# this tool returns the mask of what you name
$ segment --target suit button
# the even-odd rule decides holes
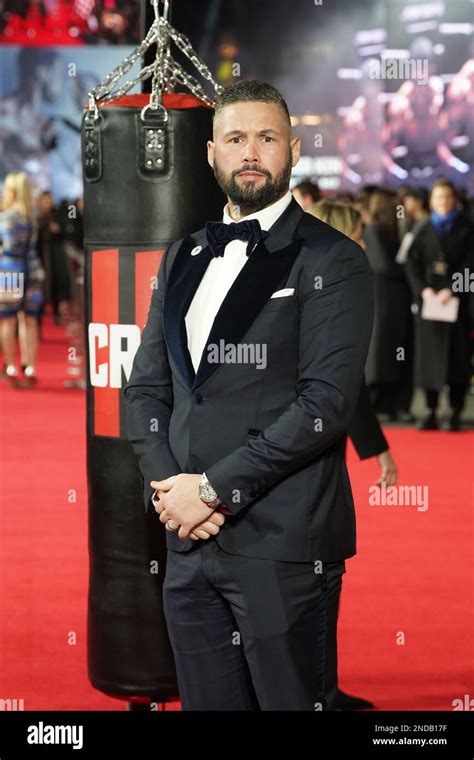
[[[201,404],[204,400],[203,396],[201,394],[197,393],[196,393],[194,397],[194,400],[196,404]]]

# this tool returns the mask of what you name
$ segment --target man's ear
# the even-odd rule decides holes
[[[215,143],[214,142],[209,140],[207,143],[207,157],[209,165],[210,165],[212,169],[214,165],[215,147]]]
[[[300,157],[301,143],[301,139],[298,137],[296,137],[291,139],[290,143],[290,147],[292,156],[292,165],[294,168],[298,162]]]

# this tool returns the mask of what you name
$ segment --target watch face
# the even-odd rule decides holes
[[[206,484],[201,487],[201,496],[200,498],[204,501],[208,502],[213,500],[213,496],[210,490],[208,485]]]

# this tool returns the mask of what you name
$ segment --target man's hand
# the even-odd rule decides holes
[[[217,508],[207,520],[194,528],[188,536],[193,540],[197,540],[201,539],[206,540],[212,535],[217,535],[225,521],[224,514],[223,516]]]
[[[205,539],[209,538],[212,535],[217,535],[225,521],[224,515],[231,516],[234,514],[226,506],[218,506],[206,523],[201,524],[190,533],[190,538],[196,540],[200,538]],[[214,526],[219,526],[216,530]],[[211,530],[208,529],[210,525]]]
[[[225,515],[232,516],[233,514],[227,507],[219,505],[205,523],[202,523],[190,533],[190,538],[194,540],[203,539],[208,539],[212,535],[217,535],[225,521]]]
[[[193,540],[207,539],[212,535],[217,535],[225,521],[224,515],[217,508],[207,520],[195,527],[188,537]],[[158,501],[151,499],[155,507],[158,505]],[[158,495],[165,492],[157,491]],[[232,514],[229,510],[228,514]]]
[[[165,524],[170,520],[177,526],[179,525],[178,536],[181,540],[186,540],[195,527],[208,533],[207,528],[200,527],[202,523],[207,523],[215,510],[208,507],[199,497],[199,486],[201,475],[183,473],[160,481],[151,481],[151,487],[158,491],[159,501],[155,509],[159,513],[161,522]],[[210,524],[211,532],[216,528],[215,522]],[[204,537],[196,533],[199,538]]]
[[[388,450],[378,455],[377,458],[381,468],[381,472],[379,480],[375,483],[381,487],[383,483],[386,486],[391,486],[396,484],[398,477],[398,470],[397,465],[389,450]]]

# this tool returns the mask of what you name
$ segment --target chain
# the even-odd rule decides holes
[[[217,96],[225,89],[217,83],[208,67],[194,50],[188,38],[176,30],[167,20],[168,2],[166,1],[163,15],[159,15],[158,0],[153,0],[155,19],[149,31],[137,48],[106,76],[103,81],[89,92],[89,113],[93,112],[94,121],[98,116],[98,104],[104,104],[121,97],[136,85],[152,77],[152,84],[149,107],[154,110],[160,107],[163,93],[173,92],[177,83],[184,85],[197,97],[209,106],[213,107],[214,101],[206,93],[198,80],[184,69],[171,55],[170,45],[172,41],[192,64],[202,78],[210,83]],[[157,47],[155,61],[151,64],[142,68],[139,74],[133,79],[127,81],[119,87],[118,83],[155,42]]]

